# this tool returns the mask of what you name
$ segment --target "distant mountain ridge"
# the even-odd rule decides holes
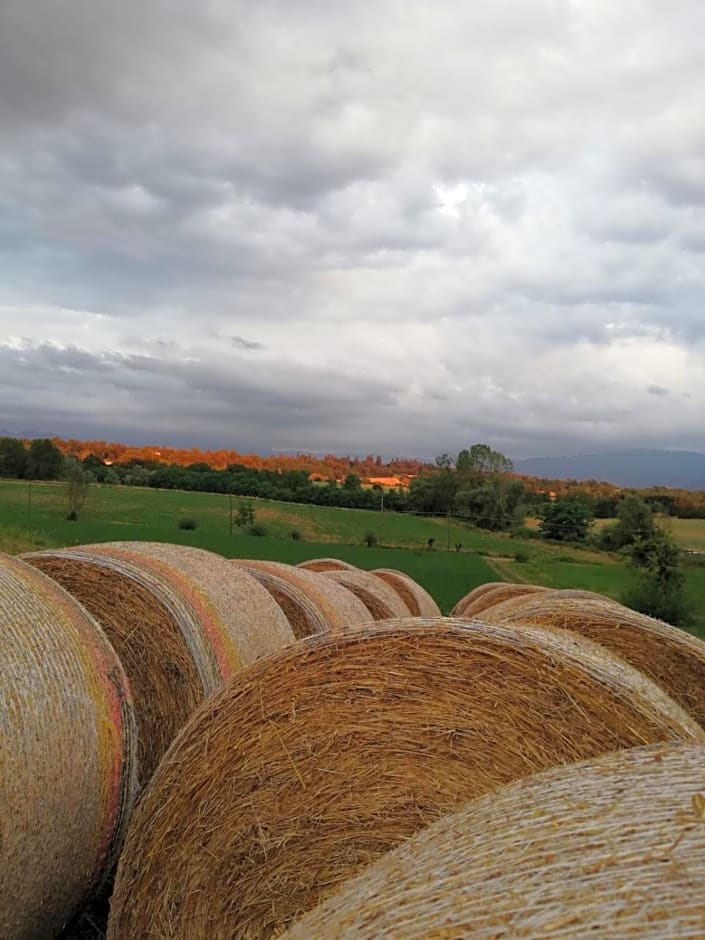
[[[558,457],[536,457],[513,461],[516,472],[530,476],[560,480],[599,480],[623,487],[643,488],[657,486],[694,490],[705,490],[705,453],[694,451],[679,451],[652,449],[628,449]]]

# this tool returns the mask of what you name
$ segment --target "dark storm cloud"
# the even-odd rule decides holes
[[[218,444],[231,433],[253,446],[419,453],[430,456],[486,437],[516,454],[628,441],[701,448],[699,409],[705,406],[703,289],[705,107],[701,41],[705,10],[700,2],[571,3],[566,0],[467,4],[454,0],[335,4],[276,0],[183,4],[161,0],[56,0],[4,0],[0,19],[0,423],[52,431]]]

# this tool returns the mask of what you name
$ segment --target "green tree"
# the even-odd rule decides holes
[[[632,544],[639,539],[647,538],[653,534],[655,528],[652,510],[648,504],[636,494],[630,493],[622,497],[617,504],[617,521],[613,524],[604,527],[600,535],[600,546],[609,550],[619,550]]]
[[[67,483],[67,519],[77,521],[78,514],[83,507],[88,493],[91,475],[77,459],[71,457],[64,459],[64,477]]]
[[[412,480],[409,488],[408,501],[409,508],[415,512],[431,513],[440,515],[448,512],[451,508],[457,485],[455,475],[449,468],[442,468],[437,471],[422,475]]]
[[[240,501],[238,505],[238,509],[234,519],[235,523],[238,527],[246,528],[255,524],[255,510],[253,504],[248,501]]]
[[[589,507],[580,499],[565,499],[546,502],[541,511],[541,520],[539,528],[542,537],[559,541],[582,541],[587,537],[593,517]]]
[[[492,449],[489,445],[482,443],[472,445],[469,449],[461,450],[456,459],[456,469],[460,477],[466,480],[473,480],[478,481],[485,477],[506,475],[512,471],[513,467],[512,461],[504,455]]]
[[[0,440],[0,476],[4,476],[22,478],[25,474],[27,467],[28,454],[26,448],[21,440],[9,437],[2,437]]]
[[[479,484],[462,489],[455,495],[454,508],[457,514],[476,526],[493,531],[508,531],[523,522],[522,502],[524,494],[524,487],[520,481],[500,477],[495,479],[489,478]]]
[[[637,537],[627,550],[631,564],[635,570],[635,576],[623,594],[622,600],[628,607],[678,626],[687,624],[693,612],[686,591],[686,581],[682,563],[682,554],[668,531],[655,526],[648,535]]]
[[[27,460],[26,472],[28,477],[35,480],[52,480],[61,478],[63,466],[63,456],[56,446],[48,439],[36,439],[31,442]]]

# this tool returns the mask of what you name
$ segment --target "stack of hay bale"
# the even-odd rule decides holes
[[[282,651],[239,675],[197,711],[163,760],[136,813],[119,866],[108,936],[270,937],[278,934],[362,869],[425,827],[473,799],[533,773],[623,748],[679,741],[705,742],[703,730],[660,687],[598,645],[560,631],[487,625],[474,621],[405,619],[312,638]],[[338,936],[324,926],[320,936]]]
[[[0,725],[6,732],[8,773],[0,779],[3,821],[14,818],[0,842],[0,937],[51,937],[110,874],[122,844],[108,926],[109,940],[146,936],[165,938],[364,937],[705,936],[703,853],[705,834],[705,645],[688,635],[588,592],[549,590],[535,585],[484,584],[457,603],[454,618],[442,618],[432,597],[408,575],[387,569],[366,572],[332,558],[296,565],[232,559],[181,546],[134,542],[94,545],[0,559]]]

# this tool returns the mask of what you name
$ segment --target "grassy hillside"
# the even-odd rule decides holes
[[[266,537],[257,537],[235,527],[230,534],[230,499],[224,495],[94,485],[78,521],[66,521],[65,484],[0,481],[0,549],[14,553],[40,548],[104,541],[137,539],[176,542],[210,549],[227,557],[264,558],[292,563],[324,555],[336,555],[362,568],[391,567],[406,571],[434,596],[444,612],[473,587],[488,580],[527,581],[558,587],[584,587],[618,598],[629,574],[626,568],[609,555],[489,533],[462,524],[401,514],[339,509],[253,500],[257,522],[266,526]],[[691,567],[688,582],[698,608],[695,629],[705,634],[705,568]],[[705,524],[697,520],[675,520],[674,534],[694,545],[705,536]],[[177,522],[186,516],[197,521],[196,530],[181,530]],[[379,546],[367,549],[362,540],[369,531],[376,535]],[[435,537],[434,550],[427,551],[427,539]],[[299,542],[290,538],[293,528],[301,534]],[[236,513],[240,499],[234,496],[233,508]],[[462,543],[462,550],[455,552],[455,543]]]

